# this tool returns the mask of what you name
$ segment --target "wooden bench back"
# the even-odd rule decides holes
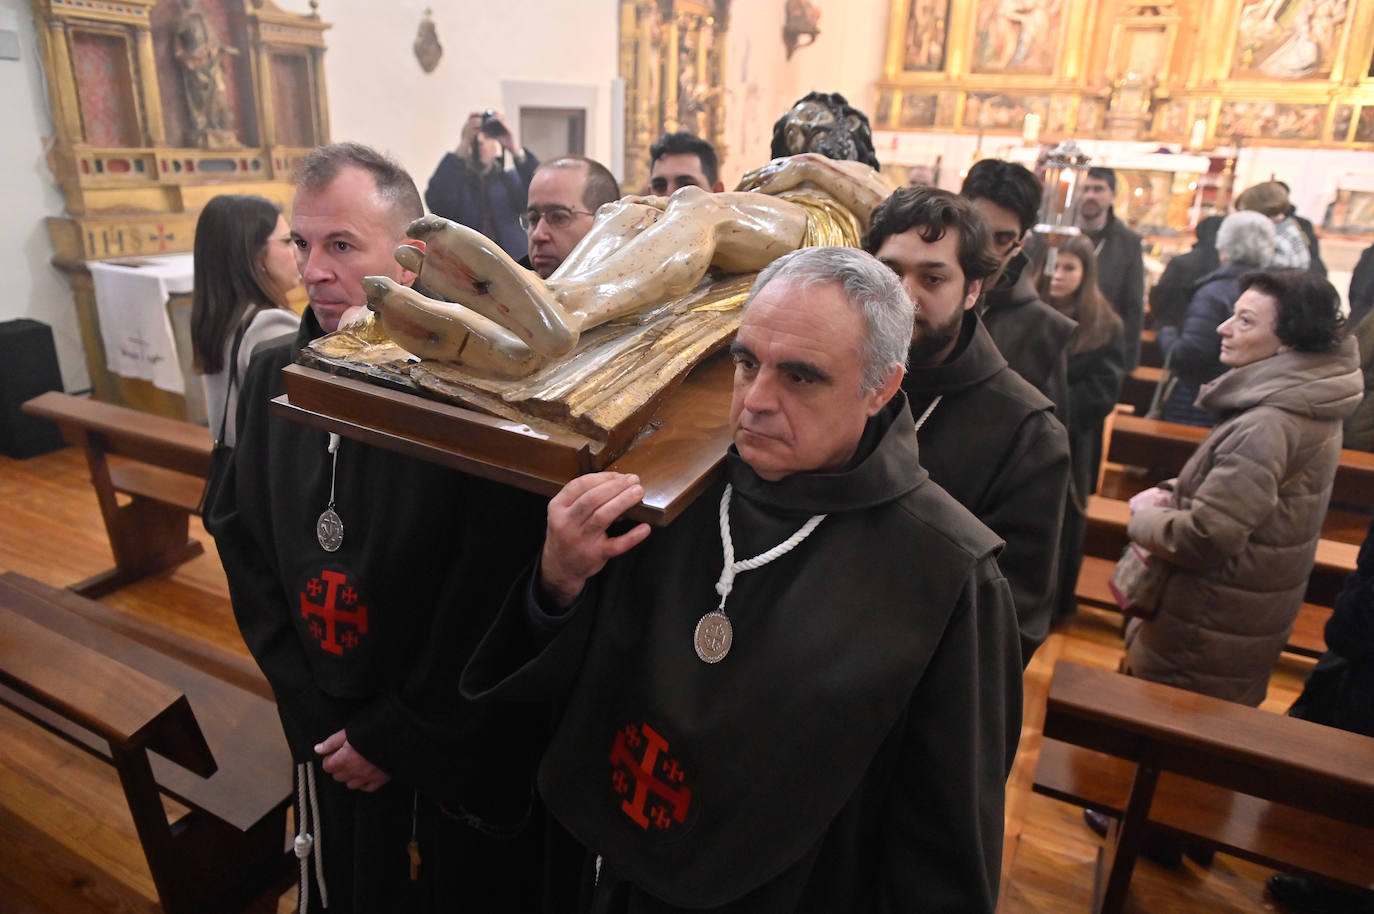
[[[24,412],[56,422],[69,443],[202,478],[208,477],[212,444],[208,429],[177,420],[115,405],[54,391],[46,393],[26,402],[23,407]]]
[[[202,545],[189,537],[189,516],[198,509],[210,469],[212,444],[207,428],[118,406],[51,391],[25,402],[23,412],[55,421],[67,441],[84,449],[96,497],[115,559],[115,568],[72,585],[72,590],[96,599],[145,576],[171,568],[204,552]]]
[[[96,621],[97,614],[67,608],[85,599],[11,573],[0,577],[0,702],[112,765],[116,770],[163,909],[168,914],[219,914],[237,910],[288,871],[293,860],[283,851],[286,815],[292,796],[291,761],[273,703],[123,636]],[[169,824],[164,795],[190,808],[190,812]]]
[[[1109,444],[1106,459],[1112,462],[1151,470],[1157,481],[1177,475],[1211,429],[1118,413],[1113,417]],[[1333,484],[1332,502],[1362,507],[1374,512],[1374,453],[1343,448]]]
[[[1374,826],[1374,739],[1112,672],[1067,662],[1058,663],[1050,687],[1043,735],[1177,773],[1244,793],[1304,809],[1361,826]]]
[[[184,694],[105,655],[90,650],[43,625],[0,604],[0,682],[108,743],[112,752],[128,753],[149,749],[206,778],[216,771],[215,760]]]

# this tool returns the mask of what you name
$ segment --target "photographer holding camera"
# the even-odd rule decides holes
[[[431,212],[472,228],[492,239],[513,259],[519,260],[527,255],[527,235],[518,223],[518,216],[526,208],[529,183],[539,163],[534,155],[520,146],[512,130],[494,109],[470,113],[463,127],[457,148],[443,157],[428,185],[424,199]],[[511,153],[514,167],[506,169],[506,151]]]

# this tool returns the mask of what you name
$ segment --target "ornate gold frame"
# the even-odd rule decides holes
[[[227,190],[259,194],[285,206],[292,196],[291,169],[315,145],[328,141],[329,129],[324,83],[324,32],[329,28],[313,9],[307,16],[285,12],[269,0],[226,0],[226,8],[242,16],[246,46],[237,48],[248,71],[256,133],[254,146],[219,150],[180,147],[169,143],[162,90],[159,81],[152,12],[160,0],[31,0],[56,133],[47,161],[64,197],[68,215],[46,219],[56,265],[71,281],[93,388],[99,398],[174,414],[185,408],[174,395],[111,376],[106,368],[87,261],[190,251],[198,212],[208,199]],[[122,122],[135,141],[117,146],[92,142],[83,119],[80,79],[73,57],[73,39],[90,33],[123,42],[125,53],[114,58],[118,88],[130,101],[131,122]],[[277,92],[273,77],[274,64],[283,61],[305,75],[305,87],[296,107],[309,115],[301,130],[310,142],[304,146],[282,145],[277,117]]]
[[[628,192],[637,192],[648,183],[650,145],[663,133],[686,128],[714,144],[721,162],[726,158],[724,77],[725,45],[729,22],[730,0],[620,0],[620,76],[625,82],[625,139],[622,187]],[[684,88],[682,58],[690,64],[698,79]],[[675,47],[679,53],[662,53]]]
[[[1144,108],[1131,138],[1165,142],[1191,141],[1194,121],[1205,121],[1200,147],[1232,144],[1237,134],[1250,140],[1241,121],[1244,116],[1267,145],[1372,147],[1374,139],[1374,0],[1351,0],[1329,77],[1310,79],[1234,77],[1241,0],[1164,0],[1156,3],[1062,0],[1063,29],[1053,74],[975,74],[968,63],[975,38],[975,4],[956,1],[950,5],[944,69],[940,71],[906,71],[903,66],[907,21],[916,0],[892,0],[884,76],[878,83],[874,111],[876,128],[1019,134],[1022,124],[975,121],[969,99],[997,95],[1017,105],[1017,110],[1042,116],[1041,140],[1119,136],[1105,115],[1123,89],[1145,93]],[[1152,79],[1127,86],[1120,59],[1134,31],[1161,31],[1167,48]],[[1300,125],[1284,136],[1283,124]]]

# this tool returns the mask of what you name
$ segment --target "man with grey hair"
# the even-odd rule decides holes
[[[1020,733],[1020,669],[1015,612],[997,563],[998,539],[929,479],[917,460],[914,427],[900,384],[915,315],[892,271],[851,248],[803,248],[768,266],[753,285],[734,344],[733,437],[723,475],[667,529],[613,524],[645,495],[638,478],[608,471],[575,478],[550,502],[545,543],[462,676],[468,696],[559,699],[564,711],[540,766],[539,789],[551,814],[582,844],[588,859],[582,897],[593,910],[797,910],[875,910],[994,911],[998,887],[1005,781]]]
[[[1157,338],[1162,351],[1167,354],[1174,381],[1172,389],[1164,403],[1162,415],[1166,421],[1209,427],[1217,422],[1215,415],[1194,404],[1202,385],[1216,378],[1228,368],[1220,362],[1221,340],[1216,328],[1231,315],[1240,293],[1240,280],[1245,273],[1270,266],[1276,249],[1276,231],[1271,218],[1257,211],[1242,211],[1229,214],[1218,227],[1216,245],[1221,266],[1198,280],[1180,325],[1162,327]]]
[[[392,257],[410,222],[423,212],[411,176],[388,158],[358,144],[342,143],[315,149],[301,165],[290,230],[310,302],[298,335],[255,351],[239,395],[238,440],[222,491],[206,512],[206,528],[216,537],[241,635],[274,691],[298,783],[296,848],[302,859],[299,911],[450,911],[459,897],[480,911],[528,910],[537,894],[533,835],[522,833],[530,812],[531,770],[511,763],[507,752],[536,738],[530,711],[518,706],[477,706],[460,698],[451,671],[465,661],[504,595],[504,581],[518,573],[520,552],[537,546],[544,504],[530,496],[274,415],[269,403],[285,391],[281,371],[310,340],[336,328],[347,311],[364,305],[363,276],[381,274],[408,285],[415,277]]]

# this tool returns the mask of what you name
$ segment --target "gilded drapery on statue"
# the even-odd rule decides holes
[[[233,148],[240,145],[225,78],[224,54],[239,54],[237,49],[223,43],[197,0],[181,0],[181,8],[172,26],[175,58],[180,66],[192,131],[192,144],[200,148],[217,149]]]

